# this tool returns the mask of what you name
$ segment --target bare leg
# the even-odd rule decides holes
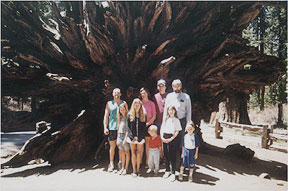
[[[137,172],[139,172],[142,159],[143,155],[144,148],[144,144],[137,144]]]
[[[194,169],[192,168],[190,168],[189,171],[189,175],[188,180],[189,182],[193,182],[193,173]]]
[[[184,166],[181,166],[180,169],[180,174],[183,174],[184,172]]]
[[[122,165],[125,164],[125,157],[124,150],[120,149],[119,150],[119,160],[121,161]],[[121,170],[120,168],[119,170]],[[123,166],[122,167],[123,169]]]
[[[149,136],[148,136],[146,137],[145,138],[145,145],[146,159],[146,164],[145,162],[146,166],[148,165],[149,153],[150,138]]]
[[[128,170],[130,159],[130,153],[128,149],[126,152],[125,150],[125,156],[124,154],[125,158],[126,164],[125,166],[125,169]],[[123,163],[123,165],[124,165],[124,164]]]
[[[114,158],[116,145],[116,140],[114,141],[109,141],[110,148],[109,151],[110,163],[113,163],[114,162]]]
[[[181,166],[180,169],[179,180],[182,181],[183,181],[184,167],[185,166]]]
[[[190,168],[189,171],[189,176],[192,176],[193,174],[194,169],[192,168]]]
[[[138,172],[136,170],[137,157],[136,156],[136,148],[137,148],[136,144],[130,144],[131,150],[132,159],[131,159],[133,171],[133,173],[134,173]]]

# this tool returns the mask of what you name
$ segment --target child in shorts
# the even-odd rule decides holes
[[[159,171],[160,155],[160,150],[162,146],[162,144],[161,139],[159,135],[157,135],[157,127],[156,125],[152,125],[148,128],[148,132],[151,137],[150,136],[149,152],[148,165],[149,169],[147,171],[148,174],[154,171],[155,175],[157,175]]]
[[[118,173],[121,175],[123,175],[127,174],[130,158],[130,151],[129,153],[130,147],[129,145],[126,141],[128,128],[128,121],[127,114],[128,112],[125,106],[125,103],[122,103],[119,107],[119,109],[117,115],[117,141],[116,143],[118,147],[119,151],[119,156],[122,166]]]
[[[195,166],[195,161],[198,157],[198,152],[200,144],[197,136],[194,132],[195,130],[195,126],[193,122],[191,121],[187,123],[186,128],[186,130],[189,132],[183,137],[182,148],[182,153],[181,155],[182,161],[180,169],[179,180],[181,181],[183,180],[183,176],[184,168],[189,168],[189,174],[188,181],[191,182],[193,181],[193,177],[192,177]]]

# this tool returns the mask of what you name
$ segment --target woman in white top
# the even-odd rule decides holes
[[[172,182],[176,180],[175,179],[176,158],[177,149],[179,149],[176,138],[178,134],[182,129],[180,122],[180,121],[177,117],[176,108],[173,106],[169,106],[167,109],[167,114],[168,112],[167,118],[163,121],[162,126],[160,132],[161,138],[163,142],[164,153],[166,169],[165,173],[163,177],[163,178],[167,178],[170,176],[170,179]],[[170,164],[172,168],[172,173],[170,169],[170,168]]]

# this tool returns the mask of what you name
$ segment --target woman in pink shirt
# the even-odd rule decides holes
[[[146,163],[145,168],[148,168],[149,148],[150,138],[149,132],[148,134],[148,129],[150,126],[150,125],[154,124],[154,122],[156,118],[156,109],[155,105],[153,101],[149,100],[149,90],[145,88],[141,88],[140,91],[140,97],[143,105],[146,112],[147,118],[146,127],[145,144],[146,159]]]

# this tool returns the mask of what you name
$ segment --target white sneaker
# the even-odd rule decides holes
[[[152,169],[149,168],[146,172],[148,174],[152,172]]]
[[[173,182],[177,179],[176,178],[175,174],[172,174],[170,177],[170,181]]]
[[[131,176],[135,178],[137,177],[137,174],[136,173],[132,173]]]
[[[118,174],[121,175],[123,173],[124,169],[122,169],[118,171]]]
[[[189,183],[193,182],[193,177],[191,176],[188,177],[188,182],[191,182]]]
[[[170,172],[165,172],[165,174],[163,176],[164,179],[168,178],[170,176]]]
[[[126,169],[124,169],[122,173],[122,175],[126,175],[127,173]]]
[[[109,164],[108,168],[108,172],[112,172],[114,168],[114,165],[113,164]]]

